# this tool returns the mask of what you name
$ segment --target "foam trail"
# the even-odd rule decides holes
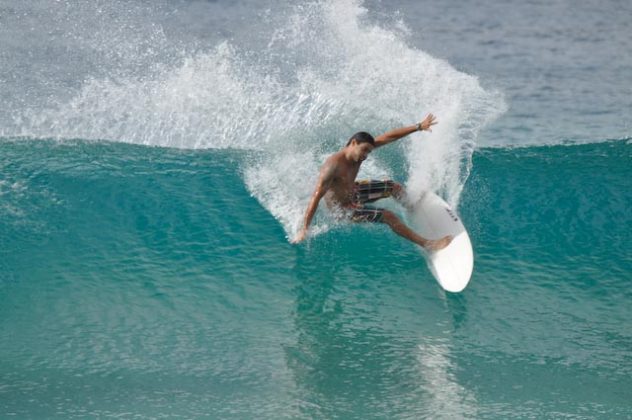
[[[369,21],[366,9],[356,0],[310,2],[297,6],[272,35],[264,54],[253,53],[225,41],[208,50],[189,54],[171,54],[171,61],[159,60],[142,74],[120,70],[112,76],[87,77],[78,92],[69,100],[62,98],[46,109],[25,109],[16,116],[13,131],[3,134],[43,137],[98,139],[185,148],[228,148],[260,151],[243,169],[245,183],[251,192],[282,224],[289,238],[297,232],[323,156],[339,149],[353,132],[363,130],[378,134],[389,129],[418,122],[429,112],[436,114],[440,122],[431,133],[416,134],[376,154],[363,176],[392,176],[405,183],[414,196],[424,189],[440,190],[450,203],[456,205],[469,168],[472,149],[481,128],[504,111],[505,105],[500,94],[483,90],[476,78],[458,71],[445,62],[407,45],[401,30],[384,29]],[[405,158],[408,174],[391,174],[390,161]],[[328,224],[320,218],[315,231],[327,230]],[[156,36],[161,48],[166,41],[158,27]]]

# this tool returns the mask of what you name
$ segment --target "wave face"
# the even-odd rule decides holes
[[[244,171],[262,151],[165,149],[110,142],[15,140],[0,141],[0,341],[2,411],[24,417],[45,417],[53,410],[61,416],[170,415],[263,418],[403,417],[502,418],[518,412],[527,417],[545,417],[551,414],[597,418],[630,417],[628,388],[632,387],[629,278],[632,267],[630,163],[632,148],[629,140],[584,145],[480,150],[474,153],[472,172],[461,197],[461,215],[472,236],[476,261],[472,282],[462,295],[442,294],[416,248],[379,226],[339,226],[299,247],[288,245],[283,227],[253,196],[243,181]]]

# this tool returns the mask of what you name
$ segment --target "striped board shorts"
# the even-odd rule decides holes
[[[355,182],[353,211],[351,214],[351,220],[355,222],[363,222],[378,223],[382,222],[384,209],[376,208],[371,206],[367,206],[366,203],[371,203],[383,198],[391,197],[392,195],[395,182],[391,180],[362,180]]]

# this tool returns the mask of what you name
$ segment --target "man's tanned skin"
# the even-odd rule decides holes
[[[307,209],[302,230],[298,234],[292,242],[299,243],[306,238],[309,226],[317,209],[320,200],[324,197],[328,206],[331,210],[338,208],[348,209],[353,208],[356,204],[354,196],[356,186],[355,181],[362,163],[375,148],[391,143],[416,131],[432,131],[431,127],[438,123],[433,115],[429,114],[422,122],[416,125],[394,129],[375,138],[375,143],[359,142],[354,139],[341,150],[329,157],[322,166],[318,182]],[[435,251],[443,248],[451,242],[452,237],[448,236],[435,240],[423,238],[405,225],[393,212],[386,210],[381,210],[382,215],[381,222],[386,224],[397,234],[429,250]],[[393,192],[394,198],[406,206],[405,192],[402,186],[394,183]]]

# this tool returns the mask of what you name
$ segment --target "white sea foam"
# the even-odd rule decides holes
[[[39,137],[97,139],[184,148],[223,148],[255,150],[261,152],[243,167],[244,180],[252,195],[282,223],[288,236],[293,236],[299,227],[321,163],[326,155],[339,149],[355,131],[368,131],[376,135],[389,129],[418,122],[430,111],[440,120],[431,133],[415,134],[395,145],[375,153],[362,176],[393,176],[405,183],[414,196],[426,188],[440,191],[452,205],[456,205],[469,169],[471,154],[481,128],[505,110],[504,102],[500,93],[484,91],[475,77],[456,70],[448,63],[407,45],[401,23],[397,29],[386,29],[370,22],[362,4],[355,0],[338,0],[302,4],[287,15],[284,23],[270,36],[265,52],[252,52],[225,40],[209,50],[183,55],[169,64],[159,60],[144,73],[117,72],[115,76],[88,77],[71,100],[62,99],[45,109],[25,110],[16,116],[12,134]],[[406,159],[407,174],[393,174],[390,163],[397,159]],[[318,220],[316,231],[326,230],[328,223]],[[161,47],[166,41],[163,33],[157,28]]]

